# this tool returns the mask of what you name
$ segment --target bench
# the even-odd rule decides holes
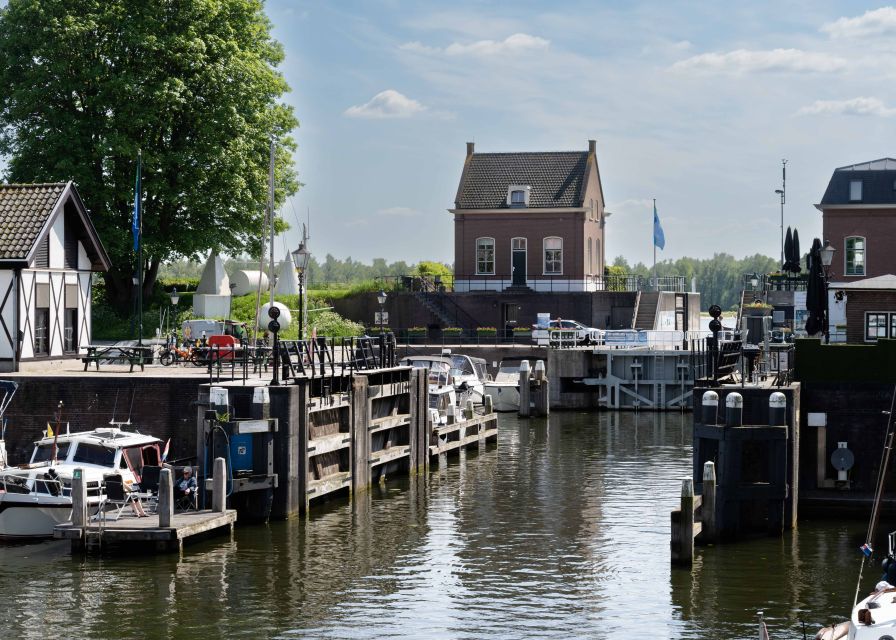
[[[86,353],[80,358],[84,365],[84,371],[87,371],[90,364],[94,364],[99,372],[100,361],[126,361],[130,366],[130,372],[133,372],[134,366],[138,364],[143,372],[148,349],[147,347],[107,346],[86,346]]]

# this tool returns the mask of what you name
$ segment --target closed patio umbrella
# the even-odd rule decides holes
[[[799,237],[798,230],[794,227],[792,239],[792,252],[794,267],[794,273],[801,273],[801,258]]]
[[[822,331],[826,304],[824,288],[824,277],[820,257],[821,241],[815,237],[807,258],[808,266],[808,275],[806,301],[808,316],[806,324],[806,330],[809,335],[814,335]]]
[[[786,233],[784,244],[784,263],[782,266],[782,270],[786,272],[793,271],[792,239],[792,232],[790,227],[788,226]]]

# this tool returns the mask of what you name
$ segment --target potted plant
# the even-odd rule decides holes
[[[743,310],[743,315],[752,317],[759,316],[759,317],[771,315],[773,309],[772,305],[759,301],[755,301],[755,302],[744,305]]]
[[[461,336],[463,332],[462,328],[458,327],[443,327],[442,330],[442,334],[444,338],[456,338]]]
[[[407,333],[408,337],[425,337],[427,334],[427,329],[424,327],[414,326],[416,327],[411,327],[407,329]]]
[[[530,339],[532,335],[532,330],[530,326],[518,326],[513,328],[513,335],[514,339]]]
[[[476,332],[477,332],[477,336],[482,337],[493,337],[497,335],[497,329],[494,327],[477,327]]]

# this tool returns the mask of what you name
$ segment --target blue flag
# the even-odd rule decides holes
[[[655,203],[654,201],[654,216],[653,233],[654,245],[662,250],[664,248],[665,242],[664,233],[659,220]]]
[[[138,152],[138,158],[136,174],[134,206],[132,220],[132,230],[134,241],[134,251],[138,252],[139,248],[141,225],[141,170],[142,154]]]

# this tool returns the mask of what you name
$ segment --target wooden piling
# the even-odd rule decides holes
[[[703,484],[701,518],[701,543],[715,543],[717,538],[716,517],[716,486],[717,482],[715,466],[714,462],[709,461],[704,464],[703,473]]]
[[[463,411],[463,415],[465,420],[472,420],[475,414],[474,409],[473,401],[471,399],[467,399]]]
[[[493,399],[491,395],[485,395],[483,400],[484,410],[487,415],[493,413]]]
[[[87,497],[86,484],[83,475],[83,469],[77,467],[73,474],[71,491],[72,507],[72,523],[74,527],[84,527],[88,524],[87,505]]]
[[[163,468],[160,472],[158,500],[158,526],[161,528],[171,527],[174,508],[172,474],[171,469]]]
[[[412,369],[410,373],[410,383],[409,387],[410,398],[409,402],[410,410],[409,436],[410,450],[410,461],[409,468],[411,472],[425,470],[428,465],[429,457],[429,431],[427,427],[429,422],[428,407],[428,381],[424,370],[418,369]]]
[[[682,480],[680,509],[672,512],[671,516],[671,560],[673,564],[687,566],[692,565],[694,554],[694,537],[700,533],[702,528],[700,523],[695,523],[694,517],[695,509],[701,505],[701,497],[695,497],[693,478],[687,477]]]
[[[371,482],[370,464],[371,446],[368,426],[370,422],[369,383],[368,377],[363,375],[355,375],[352,381],[352,406],[351,417],[352,453],[351,482],[353,492],[367,489]]]
[[[222,513],[226,510],[226,463],[223,457],[219,457],[214,460],[214,465],[212,489],[212,511]]]
[[[534,405],[534,415],[540,417],[545,417],[549,416],[550,409],[549,404],[549,380],[542,375],[542,379],[536,381],[536,385],[533,393],[532,393]],[[542,374],[545,372],[542,370]]]
[[[519,416],[527,418],[530,416],[530,405],[531,401],[530,386],[530,381],[529,376],[530,370],[528,361],[523,360],[520,365],[519,393],[520,399]]]

